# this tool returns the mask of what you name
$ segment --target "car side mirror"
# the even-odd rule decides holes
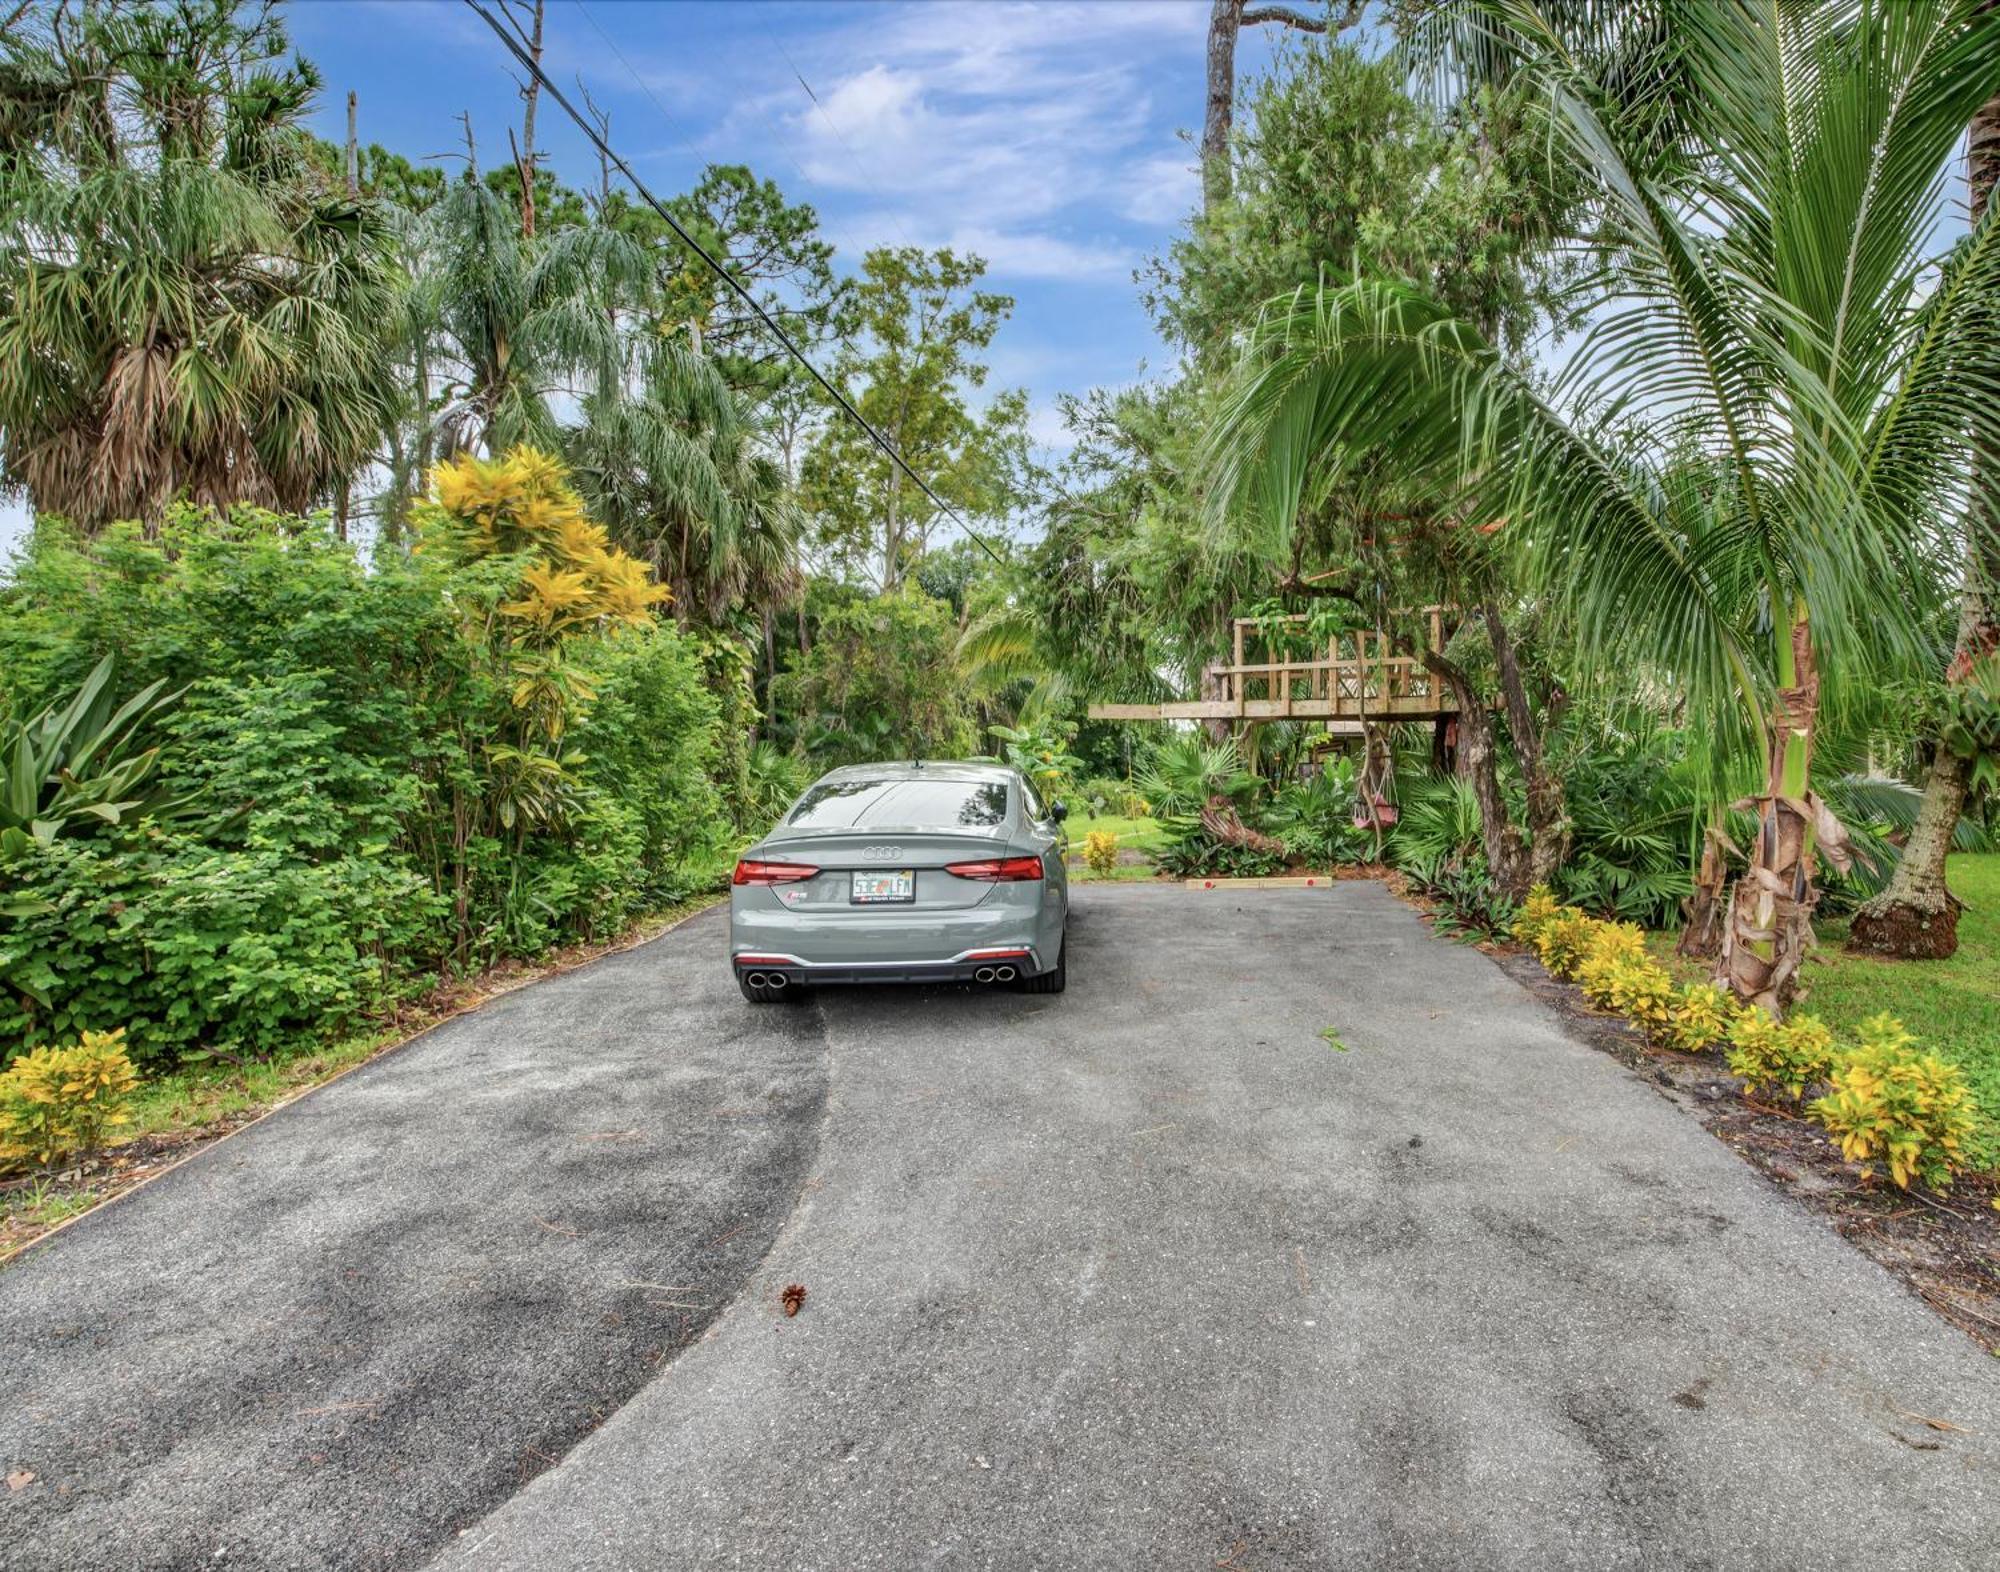
[[[1068,817],[1068,809],[1065,803],[1060,800],[1055,800],[1050,805],[1049,812],[1051,820],[1060,823]]]

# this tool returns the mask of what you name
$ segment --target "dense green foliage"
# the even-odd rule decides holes
[[[123,526],[86,540],[44,527],[0,599],[0,666],[10,707],[29,712],[70,695],[107,654],[128,684],[167,682],[183,697],[148,723],[163,790],[199,808],[166,822],[107,823],[8,856],[8,913],[0,916],[0,1040],[28,1045],[124,1026],[137,1062],[158,1065],[196,1047],[261,1052],[335,1028],[426,984],[441,965],[464,966],[614,932],[630,915],[674,896],[713,850],[721,805],[709,775],[717,751],[718,711],[696,646],[666,625],[593,636],[571,658],[595,695],[563,740],[571,762],[560,819],[508,831],[497,808],[510,784],[501,763],[518,716],[494,633],[468,608],[498,607],[522,572],[519,558],[450,563],[429,552],[364,567],[324,526],[240,508],[225,517],[174,513],[155,539]]]

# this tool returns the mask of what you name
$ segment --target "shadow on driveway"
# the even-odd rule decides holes
[[[0,1471],[33,1473],[33,1483],[0,1494],[0,1566],[11,1568],[369,1568],[411,1565],[561,1457],[705,1328],[760,1261],[793,1206],[815,1154],[826,1090],[824,1042],[816,1009],[745,1009],[722,963],[722,913],[707,913],[654,942],[499,999],[289,1107],[72,1228],[0,1275]]]

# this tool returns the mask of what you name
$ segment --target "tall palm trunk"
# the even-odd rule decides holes
[[[1946,885],[1946,861],[1968,788],[1971,762],[1940,743],[1936,746],[1920,813],[1889,884],[1857,912],[1847,946],[1852,951],[1909,959],[1945,959],[1957,952],[1959,902]],[[1981,488],[1976,484],[1969,510],[1962,609],[1950,678],[1962,681],[1981,658],[1993,658],[2000,645],[2000,525],[1986,506]],[[1971,122],[1968,140],[1971,217],[1975,225],[1981,220],[2000,175],[2000,96],[1988,100]],[[1975,455],[1974,479],[1991,474],[1995,456]]]
[[[1814,942],[1811,915],[1816,896],[1813,881],[1816,850],[1841,870],[1852,865],[1844,830],[1811,790],[1810,763],[1816,725],[1820,683],[1809,618],[1803,602],[1796,602],[1777,646],[1779,685],[1769,725],[1769,765],[1766,792],[1737,806],[1755,809],[1760,824],[1747,872],[1736,884],[1714,980],[1731,988],[1739,1000],[1779,1017],[1795,995],[1805,954]]]

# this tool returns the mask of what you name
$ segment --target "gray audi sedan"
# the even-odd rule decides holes
[[[992,763],[918,762],[847,767],[826,774],[803,793],[774,829],[744,853],[733,874],[729,942],[732,965],[745,998],[757,1004],[799,997],[808,986],[835,983],[963,981],[1009,985],[1031,993],[1060,993],[1065,985],[1064,936],[1067,906],[1061,802],[1044,803],[1023,774]]]

